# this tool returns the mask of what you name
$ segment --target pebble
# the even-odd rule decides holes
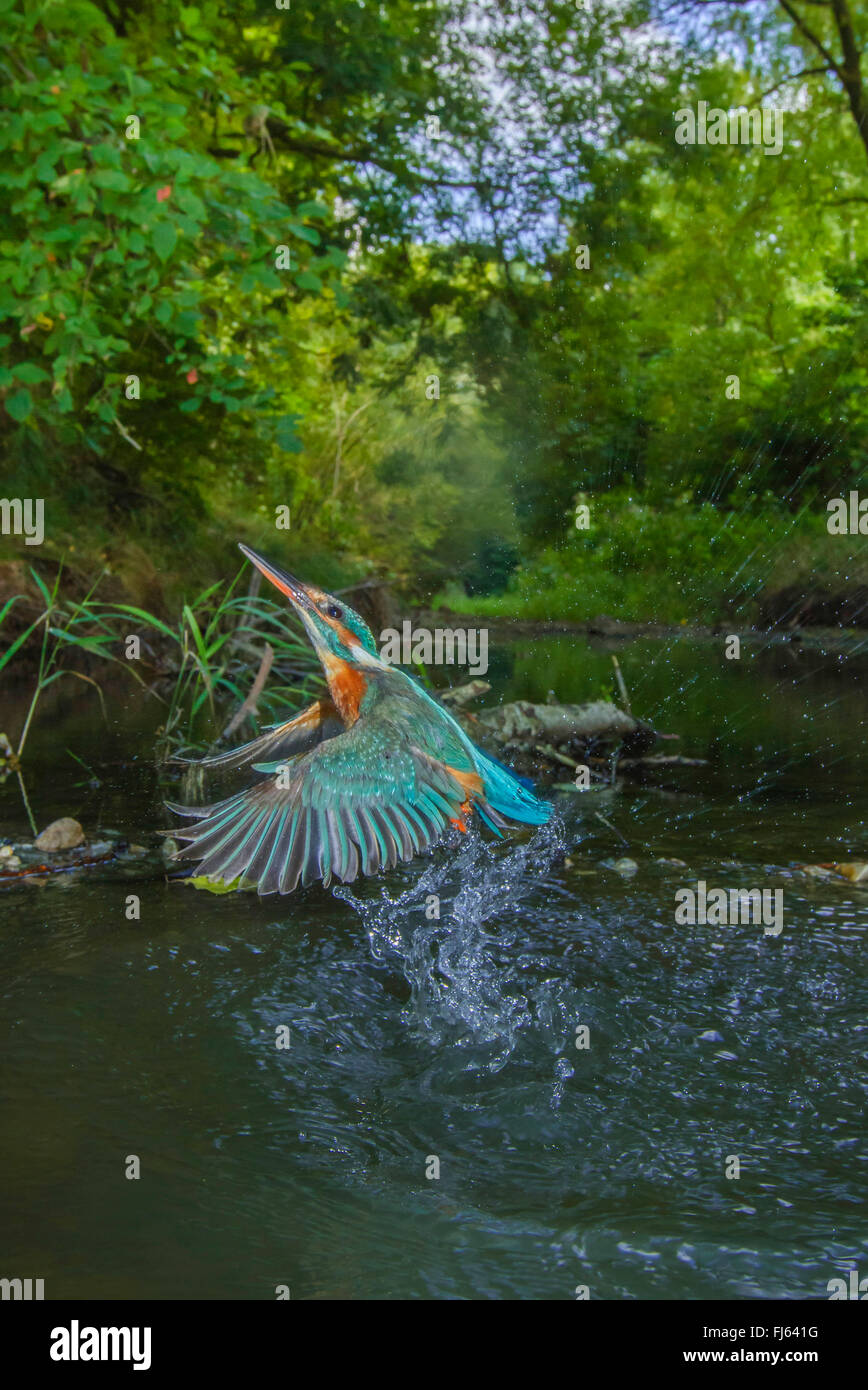
[[[48,825],[40,834],[34,842],[35,847],[41,851],[54,852],[74,848],[86,842],[84,832],[80,824],[71,817],[61,817]]]
[[[624,857],[614,862],[612,866],[615,872],[623,876],[631,876],[638,872],[638,865],[636,861],[628,857]]]

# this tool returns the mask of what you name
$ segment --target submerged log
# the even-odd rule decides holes
[[[463,708],[467,702],[490,689],[485,682],[475,681],[441,694],[440,698],[451,705],[456,717],[477,743],[493,745],[488,752],[509,754],[509,762],[531,775],[553,774],[560,768],[589,768],[593,782],[609,783],[617,774],[635,778],[680,767],[703,767],[706,760],[656,754],[646,756],[658,739],[678,739],[678,734],[660,733],[627,710],[603,699],[580,705],[516,701],[475,715]]]
[[[542,739],[557,746],[575,742],[586,743],[592,740],[622,741],[638,735],[648,747],[659,735],[648,725],[610,702],[597,701],[582,705],[540,704],[518,701],[479,714],[475,719],[505,743],[515,746],[528,741],[536,744]]]
[[[491,689],[489,683],[477,679],[459,687],[454,687],[438,692],[439,697],[443,703],[454,705],[459,708],[486,693]]]

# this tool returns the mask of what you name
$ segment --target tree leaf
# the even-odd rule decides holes
[[[32,398],[29,391],[22,388],[7,398],[5,402],[6,410],[13,419],[20,422],[27,418],[30,414],[32,409]]]
[[[18,380],[30,384],[37,384],[51,379],[49,373],[34,363],[24,362],[13,366],[12,370],[13,374]]]
[[[132,180],[121,171],[113,169],[99,169],[92,174],[91,182],[98,187],[121,192],[129,191],[133,186]]]
[[[320,291],[323,283],[321,279],[310,270],[306,270],[301,272],[294,277],[295,283],[299,288]]]
[[[152,243],[155,251],[160,260],[165,263],[173,253],[177,242],[177,234],[174,224],[170,221],[164,221],[157,224],[152,234]]]
[[[247,883],[241,878],[237,878],[227,884],[221,881],[214,881],[205,876],[193,876],[184,881],[189,885],[199,890],[204,890],[219,895],[241,891],[255,891],[256,885]]]

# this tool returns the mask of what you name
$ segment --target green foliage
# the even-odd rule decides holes
[[[132,604],[99,602],[92,589],[81,601],[60,597],[62,572],[59,568],[50,591],[36,570],[29,571],[45,606],[43,611],[0,654],[0,674],[32,634],[41,631],[41,648],[33,693],[14,755],[19,762],[42,694],[55,681],[69,675],[87,682],[95,689],[105,715],[102,685],[94,676],[68,665],[70,654],[104,675],[102,667],[113,662],[165,705],[165,717],[158,733],[158,756],[161,760],[179,749],[212,744],[219,739],[229,704],[242,705],[267,643],[272,648],[274,677],[256,701],[257,716],[277,720],[304,701],[319,678],[319,664],[307,641],[298,632],[283,605],[258,596],[232,597],[239,575],[220,597],[218,583],[184,606],[174,623]],[[128,659],[124,643],[134,634],[144,649],[144,658]],[[0,611],[0,629],[22,596],[12,596]],[[153,677],[149,685],[140,671],[140,665]]]
[[[101,456],[113,450],[118,432],[137,435],[140,421],[158,419],[183,440],[195,429],[179,413],[269,412],[274,391],[252,380],[238,324],[255,319],[260,340],[282,301],[299,289],[321,289],[323,272],[314,251],[320,236],[304,219],[322,214],[315,206],[300,214],[283,203],[275,189],[248,169],[226,168],[207,153],[199,119],[182,92],[189,65],[202,58],[195,27],[172,67],[159,55],[137,63],[130,45],[119,40],[103,15],[85,0],[69,4],[8,6],[3,21],[17,61],[5,69],[0,98],[7,114],[0,137],[5,214],[0,245],[0,319],[7,330],[4,348],[7,415],[41,435],[45,447],[86,447]],[[275,268],[275,246],[286,244],[295,272],[286,280]],[[285,420],[279,415],[274,423],[286,441]]]
[[[469,564],[465,566],[462,575],[465,590],[468,595],[486,595],[502,592],[506,587],[510,576],[518,566],[520,555],[518,548],[515,544],[495,535],[487,534],[481,538],[476,551]]]
[[[660,613],[739,601],[726,576],[750,571],[756,536],[746,516],[767,492],[791,519],[811,500],[860,484],[868,455],[868,235],[864,221],[866,147],[837,71],[816,72],[810,41],[782,6],[661,4],[578,7],[570,0],[551,0],[538,23],[522,0],[326,1],[279,10],[268,0],[183,5],[0,0],[6,45],[0,76],[0,438],[6,494],[46,498],[48,558],[72,555],[87,578],[106,565],[146,607],[161,616],[225,570],[228,543],[242,536],[273,552],[277,508],[290,508],[292,567],[328,585],[372,567],[419,596],[463,576],[474,598],[506,582],[513,546],[545,551],[567,608],[573,571],[561,546],[576,493],[641,502],[652,530],[686,492],[700,508],[693,523],[678,509],[683,543],[707,548],[706,584],[678,589],[669,577],[631,607]],[[771,158],[759,146],[679,146],[674,115],[682,105],[757,106],[770,90],[785,108],[784,149]],[[659,572],[622,519],[587,559],[610,612],[631,577],[617,574],[625,554]],[[816,33],[838,54],[842,6],[817,8]],[[813,69],[797,101],[789,77],[803,66]],[[868,20],[853,17],[857,48],[868,42]],[[814,553],[811,517],[803,517],[804,551]],[[730,545],[713,525],[731,516]]]
[[[506,595],[487,598],[466,597],[453,588],[442,595],[452,608],[485,616],[508,614],[527,619],[564,619],[583,621],[603,615],[627,621],[659,621],[676,624],[711,623],[727,618],[747,624],[756,617],[756,600],[763,589],[817,583],[840,588],[868,581],[868,559],[856,536],[850,544],[827,533],[824,514],[792,516],[777,506],[770,495],[740,511],[720,509],[708,503],[698,503],[687,494],[675,497],[665,508],[649,505],[623,490],[613,490],[592,504],[589,530],[575,530],[557,547],[546,547],[518,571]]]

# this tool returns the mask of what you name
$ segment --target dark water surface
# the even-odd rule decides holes
[[[682,740],[660,748],[711,759],[710,767],[681,771],[660,788],[557,796],[554,826],[497,846],[470,836],[383,879],[332,892],[313,887],[283,901],[212,897],[166,880],[154,861],[8,888],[0,894],[3,1060],[0,1144],[0,1275],[45,1278],[47,1297],[273,1298],[280,1284],[295,1298],[571,1298],[585,1284],[592,1298],[825,1297],[828,1279],[853,1267],[868,1275],[865,1120],[868,1044],[865,975],[868,888],[804,878],[794,864],[868,859],[864,827],[868,656],[814,645],[745,643],[739,663],[724,660],[721,643],[688,638],[617,646],[635,711]],[[150,846],[163,817],[147,761],[149,712],[119,703],[106,730],[90,692],[70,691],[33,726],[27,785],[38,824],[73,813],[92,836],[110,830]],[[612,682],[609,650],[567,637],[494,649],[489,704],[503,697],[594,699]],[[715,886],[783,889],[784,929],[774,938],[754,924],[677,926],[674,893],[700,878]],[[28,832],[16,782],[0,787],[0,836],[21,840]],[[21,715],[5,698],[0,726],[17,732]],[[141,896],[141,920],[126,920],[127,894]],[[139,1181],[124,1177],[128,1154],[142,1161]],[[632,876],[610,866],[625,855],[639,864]],[[590,1027],[590,1048],[576,1050],[576,1029]],[[432,893],[440,897],[440,920],[425,916]],[[280,1026],[291,1029],[288,1050],[274,1044]],[[740,1158],[740,1178],[725,1176],[730,1155]]]

